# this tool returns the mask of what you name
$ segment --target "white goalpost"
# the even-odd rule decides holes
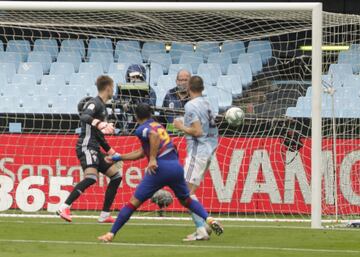
[[[196,46],[193,51],[197,52],[201,41],[217,43],[219,53],[223,53],[227,42],[245,42],[246,46],[241,54],[250,53],[260,59],[259,71],[254,70],[257,63],[249,59],[247,65],[250,75],[250,82],[246,84],[244,75],[240,75],[241,94],[237,95],[234,88],[230,89],[230,106],[240,106],[246,110],[245,123],[238,128],[231,127],[222,119],[223,111],[219,106],[219,124],[221,136],[217,155],[199,191],[199,198],[210,211],[230,220],[281,220],[302,221],[311,216],[311,228],[322,228],[322,222],[324,190],[322,186],[323,155],[322,150],[323,132],[322,110],[323,38],[324,40],[322,3],[188,3],[80,2],[5,2],[0,2],[0,39],[8,48],[11,40],[27,40],[30,45],[30,52],[35,52],[36,39],[55,39],[58,53],[62,51],[62,41],[67,40],[82,40],[85,46],[79,70],[73,73],[82,73],[81,64],[92,60],[89,54],[90,42],[94,38],[110,39],[112,43],[111,54],[115,53],[118,41],[157,42],[164,43],[163,53],[171,55],[176,42]],[[25,211],[32,212],[53,211],[66,197],[73,186],[82,176],[74,151],[76,140],[75,130],[78,126],[78,116],[68,110],[43,114],[25,110],[23,115],[21,111],[4,110],[0,108],[0,113],[4,114],[0,126],[0,196],[0,215],[22,215]],[[143,162],[134,162],[123,168],[123,182],[113,207],[117,208],[127,201],[142,176]],[[35,93],[28,96],[40,102],[45,101],[49,112],[62,98],[63,105],[75,107],[80,98],[92,94],[94,90],[86,90],[76,98],[62,93],[80,91],[69,89],[71,82],[65,81],[63,90],[58,90],[56,96],[38,95],[44,83],[37,83]],[[288,108],[295,105],[298,98],[304,95],[308,85],[312,85],[311,116],[307,121],[290,119],[284,114]],[[89,189],[78,210],[99,210],[102,201],[106,179],[102,178],[94,190]],[[299,128],[301,136],[307,140],[303,149],[283,150],[287,134],[294,127]],[[124,133],[109,138],[110,142],[122,152],[135,149],[138,145],[134,138]],[[220,87],[220,78],[206,89],[210,101],[217,104],[223,100],[221,90],[228,90],[228,86]],[[264,59],[263,50],[251,52],[253,41],[270,41],[270,57]],[[3,88],[18,87],[12,80],[2,87],[0,101],[10,103],[19,100],[12,95],[8,96]],[[170,76],[170,66],[151,86],[161,95],[159,85]],[[168,211],[173,218],[187,217],[185,211],[177,204]],[[184,157],[185,142],[182,135],[173,135],[180,146],[180,157]],[[300,46],[311,43],[313,51],[296,55]],[[151,84],[155,79],[156,65],[144,60],[150,66]],[[153,212],[155,207],[150,204],[143,207],[143,218],[148,218],[146,212]],[[122,122],[113,110],[120,133],[124,130]],[[17,75],[26,59],[14,65]],[[275,98],[274,105],[266,105],[269,95]],[[237,54],[228,65],[240,64]],[[225,67],[220,76],[228,76],[230,68]],[[11,132],[10,125],[21,127],[20,131]],[[53,75],[50,67],[41,77]],[[337,26],[335,16],[334,22],[330,21],[327,27]],[[209,92],[215,88],[217,93],[212,99]],[[160,116],[167,112],[157,105]],[[295,89],[288,96],[289,86]],[[207,55],[203,63],[210,62]],[[49,65],[57,61],[55,57]],[[115,60],[111,63],[123,63]],[[310,199],[308,193],[310,187]]]

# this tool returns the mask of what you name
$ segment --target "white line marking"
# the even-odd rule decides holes
[[[323,249],[305,248],[289,248],[273,247],[251,246],[246,246],[224,245],[220,246],[212,245],[203,245],[181,244],[167,244],[133,243],[126,243],[114,242],[105,244],[100,242],[78,241],[68,241],[46,240],[14,240],[0,239],[0,242],[15,243],[30,243],[53,244],[60,244],[91,245],[102,245],[119,246],[140,247],[138,246],[147,247],[158,247],[162,248],[166,247],[173,248],[192,248],[217,249],[230,249],[253,250],[278,251],[301,252],[313,252],[336,253],[359,254],[360,250],[351,250],[347,249],[341,250]]]

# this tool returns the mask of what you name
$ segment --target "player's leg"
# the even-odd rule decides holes
[[[99,218],[98,219],[99,222],[104,223],[112,223],[116,220],[110,215],[110,209],[113,202],[122,179],[121,174],[119,171],[118,166],[121,163],[114,164],[110,164],[105,161],[105,155],[101,153],[99,153],[99,172],[104,173],[110,180],[105,193],[104,201],[102,211]]]
[[[79,159],[82,167],[84,171],[84,179],[78,183],[65,201],[60,207],[57,213],[60,217],[69,222],[72,221],[70,212],[70,208],[73,202],[75,202],[86,189],[97,182],[98,174],[98,169],[97,171],[98,164],[97,151],[91,150],[87,150],[77,155]]]

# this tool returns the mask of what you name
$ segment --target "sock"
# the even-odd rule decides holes
[[[101,211],[100,216],[102,218],[106,218],[110,216],[110,212],[107,212]]]
[[[70,206],[86,189],[95,183],[96,183],[97,179],[96,175],[92,175],[94,176],[89,176],[85,177],[82,181],[77,184],[64,203]]]
[[[115,235],[121,228],[129,219],[133,213],[136,209],[136,207],[130,203],[129,203],[123,207],[120,211],[115,222],[112,227],[111,232]]]
[[[198,215],[199,216],[204,220],[206,220],[208,216],[209,216],[207,212],[201,204],[196,200],[194,200],[189,197],[185,200],[186,202],[186,207],[192,212]]]
[[[102,210],[104,212],[110,212],[110,208],[113,202],[117,192],[117,190],[121,182],[122,178],[120,174],[121,173],[116,173],[116,174],[111,177],[110,176],[110,181],[108,185],[105,193],[105,197]]]
[[[62,210],[63,210],[70,207],[71,206],[65,203],[64,203],[62,204],[61,204],[59,209]]]
[[[194,223],[196,227],[196,228],[200,228],[205,226],[205,222],[204,219],[192,212],[190,212]],[[195,196],[197,195],[191,195],[190,197],[194,200],[198,201],[197,197]]]

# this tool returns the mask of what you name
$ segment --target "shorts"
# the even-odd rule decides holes
[[[192,156],[189,156],[186,158],[184,167],[185,173],[185,179],[187,183],[190,183],[194,185],[199,186],[203,179],[206,171],[209,169],[211,163],[212,155],[208,158]]]
[[[82,149],[77,149],[77,156],[80,162],[83,171],[88,168],[91,167],[96,168],[98,172],[105,174],[107,171],[113,164],[107,163],[105,160],[105,154],[99,151],[98,151],[91,149],[87,149],[84,151],[80,150]]]

